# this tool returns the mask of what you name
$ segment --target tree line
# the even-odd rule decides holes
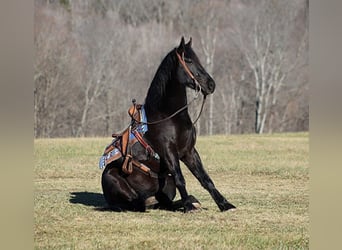
[[[202,115],[196,125],[198,134],[203,135],[243,133],[265,133],[309,130],[308,75],[308,11],[309,5],[307,0],[278,1],[274,0],[213,0],[209,2],[192,0],[176,1],[153,0],[145,1],[133,0],[129,1],[121,0],[35,0],[34,44],[35,48],[34,75],[34,134],[36,138],[47,137],[108,136],[123,129],[129,122],[127,111],[134,97],[139,103],[143,103],[150,83],[163,57],[179,43],[181,36],[193,39],[193,47],[207,71],[211,74],[217,84],[215,93],[209,96]],[[199,111],[201,100],[197,100],[189,109],[191,115],[194,119]],[[189,89],[188,94],[190,99],[193,94]]]

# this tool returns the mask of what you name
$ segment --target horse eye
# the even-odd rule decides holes
[[[186,63],[190,63],[191,65],[192,61],[190,58],[184,58],[184,60]]]

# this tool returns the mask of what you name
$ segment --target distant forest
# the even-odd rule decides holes
[[[309,84],[308,80],[309,0],[213,0],[209,1],[191,0],[178,1],[154,0],[35,0],[34,23],[34,44],[35,48],[34,69],[34,138],[55,137],[110,136],[114,132],[120,131],[129,124],[127,112],[133,98],[143,104],[147,90],[161,61],[168,52],[178,45],[183,35],[187,41],[191,36],[193,47],[204,67],[212,76],[216,83],[216,89],[213,95],[209,96],[202,115],[196,126],[198,135],[253,133],[265,133],[307,131],[309,127]],[[196,118],[202,101],[198,99],[189,110],[191,117]],[[189,90],[187,95],[191,96],[193,91]]]

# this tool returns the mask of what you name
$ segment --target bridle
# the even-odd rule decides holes
[[[131,116],[132,120],[133,121],[139,123],[139,124],[152,125],[158,124],[172,118],[190,106],[198,97],[202,89],[199,83],[190,70],[185,62],[184,57],[184,52],[181,57],[175,48],[175,52],[179,61],[179,62],[183,67],[185,71],[192,80],[194,84],[195,88],[195,94],[193,99],[185,105],[179,109],[169,116],[160,120],[152,122],[145,122],[136,120],[133,116]],[[203,95],[203,99],[200,111],[198,116],[193,123],[194,124],[198,121],[202,113],[204,105],[206,99],[206,95]],[[135,109],[135,99],[132,100]]]
[[[183,67],[185,71],[192,80],[195,86],[195,90],[198,94],[201,90],[201,87],[197,80],[192,73],[185,62],[184,57],[184,52],[183,52],[181,57],[175,48],[175,51],[179,61]],[[198,92],[197,90],[198,88]]]

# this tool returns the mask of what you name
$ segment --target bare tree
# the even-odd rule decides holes
[[[193,45],[206,70],[214,77],[217,85],[217,91],[209,97],[201,119],[196,125],[199,134],[297,131],[308,128],[307,43],[307,0],[292,1],[213,0],[208,3],[195,0],[173,1],[155,0],[149,1],[131,0],[69,1],[35,0],[35,86],[34,93],[35,137],[71,136],[108,136],[111,132],[123,129],[129,121],[127,110],[133,97],[142,104],[149,85],[165,53],[178,44],[180,36],[193,37]],[[194,118],[199,113],[200,99],[189,110]]]
[[[308,40],[307,29],[304,29],[300,38],[294,43],[292,38],[296,25],[295,19],[298,13],[298,8],[294,8],[289,4],[283,2],[269,1],[264,1],[259,5],[250,4],[244,11],[244,15],[236,16],[235,28],[233,34],[236,38],[236,42],[249,65],[254,75],[255,87],[255,133],[263,133],[265,129],[265,123],[272,109],[277,103],[280,90],[284,85],[289,75],[294,73],[297,68],[304,63],[302,60],[302,54],[307,47]],[[304,4],[302,0],[302,9]]]
[[[217,2],[211,1],[204,6],[202,4],[202,11],[197,12],[202,14],[206,8],[206,14],[201,17],[206,19],[202,22],[206,25],[203,27],[199,27],[203,25],[201,25],[196,27],[199,34],[202,49],[204,53],[205,57],[205,66],[208,73],[212,75],[214,67],[214,59],[216,48],[216,44],[218,33],[218,25],[220,20],[220,16],[222,17],[221,9],[222,12],[222,5]],[[213,116],[214,110],[214,96],[210,94],[209,99],[209,106],[208,129],[208,134],[211,135],[213,134],[213,124],[214,120]]]
[[[36,23],[35,28],[35,60],[34,67],[35,71],[34,78],[35,83],[34,90],[34,100],[35,120],[34,129],[36,137],[51,137],[61,126],[59,122],[64,117],[67,110],[69,99],[67,97],[74,87],[72,83],[73,73],[68,63],[74,63],[74,57],[72,54],[72,41],[69,36],[67,22],[64,18],[67,13],[62,9],[52,11],[51,9],[43,9],[37,8],[35,14]]]
[[[213,75],[215,64],[214,66],[216,51],[217,39],[219,32],[219,28],[221,28],[223,19],[225,15],[225,10],[228,6],[222,1],[210,1],[209,3],[205,2],[188,0],[189,1],[184,1],[178,14],[178,21],[181,25],[184,31],[193,35],[200,43],[196,45],[203,51],[201,51],[204,58],[203,63],[205,68],[209,74]],[[207,134],[212,135],[214,130],[214,96],[210,94],[207,112],[206,122]],[[198,134],[201,134],[201,121],[200,119],[197,125]]]

